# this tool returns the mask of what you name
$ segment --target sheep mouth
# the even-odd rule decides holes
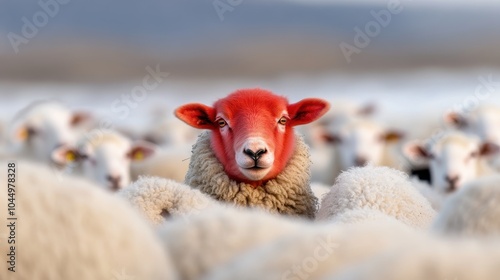
[[[240,168],[240,170],[244,176],[248,178],[249,180],[256,181],[260,180],[267,175],[270,170],[270,168],[266,167],[252,166],[254,167],[244,168]]]

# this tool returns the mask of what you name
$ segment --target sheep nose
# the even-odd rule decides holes
[[[111,182],[111,188],[114,192],[115,191],[119,190],[121,178],[121,176],[114,176],[108,175],[107,174],[106,179],[110,184]]]
[[[261,156],[267,152],[267,150],[265,149],[259,149],[256,151],[254,151],[250,149],[244,149],[244,151],[243,152],[255,161],[256,161],[261,158]]]
[[[457,186],[457,182],[458,184],[459,177],[458,175],[452,176],[446,175],[445,179],[449,184],[452,189],[455,189]]]
[[[367,163],[367,159],[365,157],[359,156],[355,158],[355,166],[361,167],[359,166],[365,166]]]

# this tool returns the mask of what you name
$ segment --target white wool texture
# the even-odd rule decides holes
[[[317,217],[318,220],[329,220],[340,214],[349,210],[360,209],[368,209],[377,210],[398,220],[412,227],[420,229],[427,229],[431,224],[436,214],[427,200],[413,187],[406,174],[400,171],[386,167],[374,167],[368,166],[359,168],[352,168],[340,175],[329,193],[323,199]]]
[[[185,179],[185,183],[218,200],[241,206],[261,208],[273,213],[295,216],[301,216],[314,219],[318,201],[310,187],[310,163],[308,147],[300,137],[296,137],[295,151],[284,169],[276,178],[272,179],[257,187],[230,179],[224,171],[224,167],[216,157],[211,146],[210,131],[201,134],[193,148],[189,169]]]
[[[7,270],[8,263],[3,259],[0,265],[0,279],[32,280],[37,279],[63,280],[118,279],[124,275],[140,279],[151,280],[176,279],[173,266],[165,252],[161,247],[161,243],[154,231],[126,202],[83,180],[67,177],[60,177],[47,167],[20,162],[16,166],[17,173],[16,188],[16,216],[18,217],[16,231],[16,273]],[[5,257],[12,245],[5,242],[7,227],[0,227],[0,254]],[[0,191],[1,206],[7,201],[7,191]],[[4,211],[0,211],[0,219],[6,222],[7,206]],[[1,172],[0,181],[7,182],[7,172]],[[7,169],[7,164],[3,161],[2,165]]]
[[[121,190],[118,195],[124,198],[145,217],[148,221],[154,225],[159,225],[171,217],[185,216],[202,212],[208,209],[218,207],[222,207],[219,203],[199,191],[188,186],[173,180],[156,177],[140,177],[139,180],[133,183],[129,186]]]
[[[302,221],[294,221],[285,217],[273,215],[256,209],[244,209],[228,208],[226,209],[208,210],[207,212],[180,219],[178,218],[163,224],[159,231],[161,237],[164,241],[166,249],[171,253],[174,264],[183,279],[199,279],[216,268],[222,266],[235,257],[257,246],[269,243],[290,233],[299,231],[310,224]]]
[[[356,225],[345,225],[341,226],[335,225],[312,225],[297,232],[292,232],[288,235],[278,239],[270,244],[263,245],[233,260],[203,279],[208,280],[229,280],[236,279],[243,280],[257,279],[261,280],[288,279],[319,279],[323,276],[342,269],[365,259],[383,250],[409,242],[417,234],[410,228],[399,223],[382,222],[372,223],[368,222]]]
[[[448,235],[478,237],[500,237],[500,175],[494,175],[494,176],[482,178],[470,183],[460,190],[449,197],[440,212],[432,228],[436,232]]]

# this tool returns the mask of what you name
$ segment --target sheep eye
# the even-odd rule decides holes
[[[226,126],[227,124],[227,122],[225,121],[226,120],[220,119],[217,121],[220,128],[222,128]]]
[[[288,120],[284,117],[281,117],[278,122],[278,123],[282,125],[286,125],[287,121]]]

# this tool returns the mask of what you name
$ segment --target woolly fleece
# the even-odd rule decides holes
[[[152,229],[126,202],[83,180],[67,177],[59,177],[49,168],[19,161],[16,167],[18,174],[16,182],[16,202],[17,229],[16,240],[17,260],[15,273],[8,271],[6,260],[0,263],[0,279],[27,280],[41,279],[62,280],[119,279],[124,275],[146,280],[176,279],[172,264],[161,247],[161,243]],[[7,199],[7,191],[0,191],[0,198],[5,211],[0,211],[1,221],[6,221],[7,207],[4,203]],[[6,257],[9,244],[2,240],[0,244],[0,254]],[[1,226],[0,231],[1,240],[7,237],[7,227]],[[0,179],[7,183],[7,171],[0,173]],[[2,166],[7,167],[7,163],[3,162]]]
[[[352,168],[340,175],[329,193],[323,199],[318,214],[318,220],[329,220],[346,211],[356,209],[368,209],[377,210],[398,220],[414,228],[425,229],[431,226],[432,221],[436,214],[429,203],[414,187],[408,179],[408,176],[403,172],[386,167],[368,167]]]
[[[310,163],[308,147],[300,137],[296,137],[296,147],[293,155],[282,172],[275,178],[256,188],[248,184],[231,180],[224,171],[223,167],[214,154],[210,141],[210,131],[201,134],[193,148],[189,169],[185,179],[185,183],[218,200],[232,203],[242,206],[263,208],[270,212],[294,216],[303,216],[312,219],[314,218],[318,201],[310,187]]]
[[[219,207],[220,204],[198,190],[190,188],[189,186],[179,183],[173,180],[156,177],[140,177],[139,180],[133,183],[119,192],[118,195],[124,198],[145,217],[148,221],[154,225],[159,225],[164,222],[167,218],[171,217],[184,216],[201,212],[210,208]]]

